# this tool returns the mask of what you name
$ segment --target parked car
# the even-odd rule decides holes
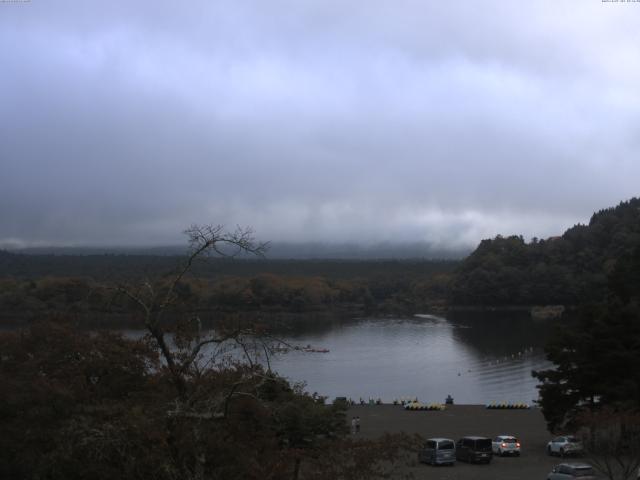
[[[456,460],[456,455],[455,444],[453,440],[445,438],[429,438],[426,442],[423,448],[418,453],[418,458],[420,462],[428,463],[433,465],[442,464],[453,465]]]
[[[554,467],[547,477],[547,480],[563,480],[579,478],[581,480],[594,480],[597,478],[591,465],[584,463],[563,463]]]
[[[521,449],[521,445],[517,438],[513,436],[509,435],[499,435],[493,439],[492,444],[492,448],[493,454],[501,456],[512,455],[519,456]]]
[[[492,444],[491,439],[485,437],[473,436],[467,436],[460,439],[456,444],[456,456],[457,460],[465,461],[471,463],[490,463],[492,459]]]
[[[550,455],[558,455],[562,456],[571,455],[580,455],[583,451],[583,446],[581,441],[577,438],[573,436],[557,436],[547,443],[547,453]]]

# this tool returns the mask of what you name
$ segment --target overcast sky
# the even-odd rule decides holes
[[[559,234],[577,222],[587,223],[592,212],[640,194],[640,3],[609,3],[598,0],[464,1],[388,0],[75,1],[33,0],[24,3],[0,1],[0,245],[114,245],[182,243],[181,231],[193,223],[251,224],[261,240],[357,242],[424,241],[453,246],[471,245],[497,234],[546,237]]]

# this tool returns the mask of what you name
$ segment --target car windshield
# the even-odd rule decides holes
[[[571,443],[578,443],[579,441],[579,439],[573,436],[569,436],[568,438],[567,436],[567,441]]]
[[[517,439],[514,437],[503,437],[503,442],[508,443],[517,443]]]
[[[476,449],[491,449],[491,440],[489,439],[480,439],[476,440]]]
[[[447,450],[454,449],[454,442],[449,440],[445,440],[447,441],[443,441],[439,442],[438,447],[439,449],[443,450]]]

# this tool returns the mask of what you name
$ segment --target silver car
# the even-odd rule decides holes
[[[418,452],[418,458],[420,462],[428,463],[433,465],[444,464],[453,465],[456,461],[455,441],[445,438],[429,438],[426,442],[423,448]]]
[[[548,455],[557,455],[561,456],[572,455],[580,455],[583,451],[583,446],[581,441],[577,437],[571,436],[559,436],[552,439],[547,445],[547,451]]]
[[[547,477],[547,480],[566,480],[579,478],[581,480],[594,480],[597,478],[591,465],[584,463],[563,463],[554,467]]]

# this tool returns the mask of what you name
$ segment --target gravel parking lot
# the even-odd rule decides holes
[[[478,435],[492,437],[502,434],[514,435],[521,441],[521,457],[494,457],[490,465],[474,465],[458,462],[452,467],[420,464],[412,459],[408,461],[406,467],[416,479],[453,480],[463,479],[486,480],[531,480],[546,479],[553,466],[562,462],[560,458],[546,456],[545,447],[551,436],[547,431],[545,422],[541,412],[536,408],[525,410],[490,410],[478,405],[456,405],[447,407],[445,411],[406,411],[400,406],[389,405],[359,406],[350,407],[348,414],[348,421],[354,416],[359,416],[361,420],[361,432],[357,434],[365,438],[374,438],[386,432],[393,433],[404,432],[412,434],[417,433],[425,437],[446,437],[456,440],[465,435]]]

